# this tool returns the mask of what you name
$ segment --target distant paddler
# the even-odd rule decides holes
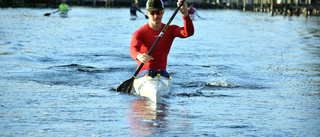
[[[144,15],[147,20],[148,18],[148,16],[143,13],[140,8],[139,8],[135,2],[133,2],[131,7],[130,10],[130,20],[135,20],[137,17],[136,11],[138,11],[143,14],[144,14]]]
[[[130,9],[130,20],[135,20],[137,17],[136,11],[138,10],[138,7],[136,7],[136,3],[132,3],[132,5]]]
[[[58,14],[62,17],[67,17],[68,11],[70,11],[71,10],[67,4],[66,5],[66,0],[62,0],[62,3],[60,4],[58,9],[51,14],[53,14],[57,12],[61,12]],[[47,13],[45,14],[43,15],[45,16],[50,16],[51,13]]]
[[[68,5],[66,4],[66,0],[62,0],[62,4],[59,5],[59,9],[53,12],[53,13],[60,12],[59,15],[62,17],[66,17],[68,13],[69,9],[70,10]]]
[[[204,19],[202,18],[201,18],[196,9],[195,7],[194,9],[192,2],[190,5],[189,3],[188,12],[190,17],[193,21],[195,19],[195,15],[199,17],[200,19]]]

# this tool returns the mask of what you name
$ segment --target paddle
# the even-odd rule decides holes
[[[45,16],[50,16],[51,14],[55,14],[57,12],[53,12],[51,13],[47,13],[43,15]]]
[[[51,14],[52,13],[48,13],[44,14],[44,16],[50,16]]]
[[[205,19],[199,16],[200,19],[205,20]]]
[[[117,89],[117,92],[119,92],[131,94],[132,89],[135,78],[138,74],[139,72],[142,68],[144,64],[145,63],[141,63],[139,67],[134,74],[133,77],[127,80],[121,84],[120,85]],[[185,0],[182,0],[182,4],[178,7],[177,8],[171,17],[166,25],[163,29],[154,43],[148,53],[149,57],[156,46],[157,44],[164,34],[168,27],[169,26],[176,15],[178,11],[179,11]]]
[[[53,12],[51,13],[47,13],[43,15],[45,16],[51,16],[49,15],[53,14],[57,12]],[[69,9],[68,12],[72,10],[73,9]]]
[[[145,13],[143,13],[139,8],[138,11],[142,13],[145,17],[147,20],[148,18],[147,14],[146,16]]]

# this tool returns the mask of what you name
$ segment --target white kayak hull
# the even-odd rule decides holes
[[[66,13],[59,13],[59,16],[63,18],[64,18],[68,17],[68,14]]]
[[[171,81],[171,77],[169,78],[161,76],[156,76],[153,78],[147,75],[142,77],[134,80],[134,87],[135,91],[134,94],[138,96],[145,97],[156,103],[162,98],[160,97],[166,96],[170,94]]]
[[[137,16],[130,16],[130,20],[136,20]]]

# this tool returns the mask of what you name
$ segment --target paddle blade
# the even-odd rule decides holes
[[[119,92],[131,94],[132,89],[133,87],[133,83],[135,78],[133,76],[132,78],[127,80],[120,85],[117,89],[117,92]]]
[[[45,16],[50,16],[51,13],[47,13],[45,14],[43,15]]]

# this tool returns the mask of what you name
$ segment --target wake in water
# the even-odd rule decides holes
[[[190,83],[188,83],[188,87],[191,88],[195,88],[194,92],[176,92],[178,93],[172,92],[171,95],[177,96],[196,97],[232,97],[232,96],[224,94],[218,94],[214,92],[217,90],[233,88],[240,88],[241,86],[237,84],[233,84],[229,82],[228,82],[226,78],[224,78],[217,81],[216,82],[213,78],[210,82],[202,82],[194,83],[196,82]]]
[[[214,81],[214,79],[210,82],[206,83],[205,86],[210,87],[216,87],[231,88],[237,88],[241,86],[234,83],[234,84],[229,83],[226,78],[223,79],[218,80],[220,81]]]

